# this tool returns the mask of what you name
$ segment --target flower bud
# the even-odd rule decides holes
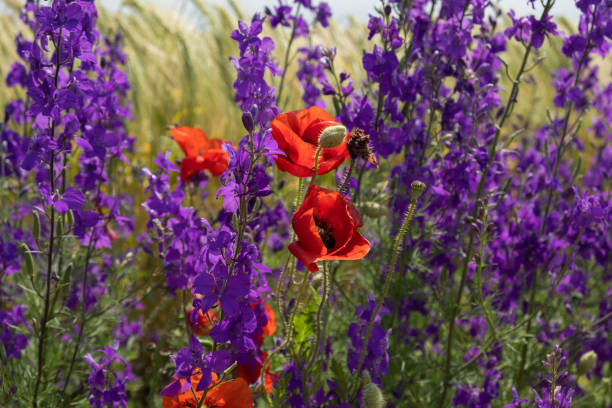
[[[411,183],[412,194],[411,195],[411,199],[414,200],[418,199],[419,197],[423,192],[426,188],[426,186],[423,182],[416,180]]]
[[[369,408],[383,408],[387,405],[383,395],[381,390],[379,389],[377,385],[369,381],[363,388],[363,399],[364,407]]]
[[[330,126],[324,129],[321,134],[319,138],[319,145],[323,148],[333,148],[339,146],[344,140],[346,136],[347,131],[345,127],[341,125],[334,126]]]
[[[583,354],[582,355],[579,360],[578,373],[580,375],[586,374],[590,372],[594,368],[597,363],[597,359],[598,357],[596,353],[592,350],[591,350]]]
[[[34,262],[32,254],[27,244],[23,242],[21,246],[24,253],[25,261],[25,270],[28,275],[31,279],[33,279],[34,267]]]
[[[365,202],[361,208],[361,213],[371,218],[377,218],[382,217],[388,214],[388,208],[376,202]]]
[[[247,132],[251,133],[252,132],[254,128],[254,124],[253,117],[250,112],[244,112],[242,116],[242,122]]]
[[[250,112],[252,118],[256,118],[259,112],[259,109],[257,104],[255,104],[251,107]]]
[[[32,233],[35,241],[38,242],[40,234],[40,219],[39,215],[37,211],[33,211],[33,219],[34,217],[33,224]]]
[[[69,210],[66,215],[67,215],[68,229],[69,230],[71,230],[73,225],[75,221],[73,211],[71,210]]]

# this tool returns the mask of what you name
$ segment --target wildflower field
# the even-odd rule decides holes
[[[124,0],[119,10],[109,10],[103,0],[0,0],[0,390],[0,407],[143,407],[164,408],[337,407],[612,408],[612,0],[576,0],[577,21],[562,18],[555,0],[373,0],[368,22],[333,20],[334,3],[315,0],[269,0],[252,16],[231,0],[224,7],[201,0],[176,1],[176,9],[163,10],[144,0]]]

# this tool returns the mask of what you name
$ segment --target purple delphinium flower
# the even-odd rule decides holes
[[[89,388],[89,401],[92,407],[100,408],[105,407],[127,407],[126,383],[134,379],[130,366],[117,352],[116,348],[105,346],[104,348],[96,351],[104,354],[98,361],[90,354],[86,354],[84,358],[87,363],[89,363],[91,372],[87,381],[87,385]],[[123,369],[117,370],[117,363],[121,363]]]
[[[390,312],[384,307],[382,307],[378,316],[375,317],[374,323],[368,343],[362,368],[370,373],[373,382],[379,385],[381,384],[381,376],[387,373],[389,361],[389,356],[387,352],[389,337],[391,333],[391,328],[385,331],[380,324],[381,316],[388,314]],[[348,366],[351,371],[357,370],[364,345],[366,332],[369,322],[376,307],[376,299],[374,295],[368,295],[368,303],[366,308],[359,304],[355,312],[358,322],[350,324],[347,335],[349,339],[347,359]]]

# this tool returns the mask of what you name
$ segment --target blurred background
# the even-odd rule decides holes
[[[132,87],[130,98],[134,117],[128,124],[128,130],[137,139],[134,163],[148,165],[158,151],[179,151],[166,132],[166,127],[175,123],[201,127],[211,136],[238,141],[243,131],[238,108],[233,103],[235,72],[228,58],[237,54],[237,45],[230,37],[231,31],[235,29],[238,19],[249,19],[254,11],[264,11],[265,6],[277,5],[276,0],[97,0],[100,11],[100,29],[105,34],[121,33],[128,58],[126,67]],[[281,101],[281,110],[301,109],[301,88],[295,76],[299,48],[308,45],[336,46],[338,50],[337,65],[351,74],[357,88],[362,79],[361,56],[372,45],[367,43],[367,16],[379,2],[374,0],[334,0],[330,2],[334,18],[328,30],[317,26],[311,37],[298,39],[293,45],[287,79],[287,99]],[[525,92],[537,93],[542,108],[550,107],[554,89],[551,85],[551,73],[567,63],[560,53],[560,41],[547,43],[538,53],[543,57],[540,67],[531,72]],[[4,78],[16,57],[13,37],[20,32],[30,35],[17,16],[23,0],[0,0],[0,76]],[[566,32],[573,32],[578,14],[573,0],[557,0],[553,10],[559,28]],[[528,0],[505,0],[497,3],[501,9],[514,8],[519,16],[537,13],[541,5],[536,0],[533,8]],[[290,29],[269,30],[266,26],[267,34],[275,40],[277,60],[281,65]],[[538,119],[536,106],[522,106],[516,109],[534,124],[543,123],[545,118]],[[0,92],[0,106],[19,95],[19,89],[1,87]],[[514,58],[521,52],[520,46],[513,42],[505,58],[512,70]],[[506,21],[505,17],[499,17],[498,30],[502,29]],[[278,85],[278,78],[270,78],[271,83]],[[607,68],[601,72],[607,74],[611,71]]]

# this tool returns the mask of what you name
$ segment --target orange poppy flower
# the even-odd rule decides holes
[[[251,391],[245,379],[240,377],[236,379],[222,384],[208,391],[204,399],[204,405],[208,408],[253,408],[253,400]],[[164,396],[162,402],[163,408],[197,408],[197,403],[190,388],[184,392],[172,397]],[[191,382],[194,390],[196,390],[202,375],[199,373],[191,376]],[[216,374],[212,372],[212,385],[216,384],[219,380]],[[195,392],[198,399],[202,398],[204,391],[199,392]],[[181,380],[182,386],[185,380]]]
[[[314,106],[310,108],[281,114],[271,122],[272,134],[278,145],[279,149],[285,153],[274,158],[278,168],[298,177],[313,177],[315,153],[318,146],[320,133],[327,127],[340,125],[331,115],[321,108]],[[320,153],[317,175],[324,174],[335,169],[350,157],[347,147],[347,142],[350,136],[350,132],[338,147],[322,149]]]
[[[190,307],[186,313],[186,318],[190,328],[195,334],[200,335],[208,335],[215,323],[217,323],[217,312],[213,309],[208,310],[207,316],[200,310],[198,311],[197,324],[196,328],[192,323],[190,317],[194,307]]]
[[[170,133],[185,154],[185,158],[181,162],[181,167],[180,176],[183,182],[187,182],[190,176],[202,170],[209,170],[213,176],[219,176],[228,168],[229,162],[228,154],[221,147],[225,141],[220,139],[209,139],[205,132],[200,129],[186,126],[178,126],[170,129]]]
[[[297,236],[297,241],[290,244],[288,248],[292,254],[296,257],[313,272],[319,270],[315,262],[325,260],[354,260],[363,258],[369,251],[371,245],[357,230],[363,223],[361,218],[350,201],[343,194],[311,184],[303,203],[292,218],[292,224]]]

